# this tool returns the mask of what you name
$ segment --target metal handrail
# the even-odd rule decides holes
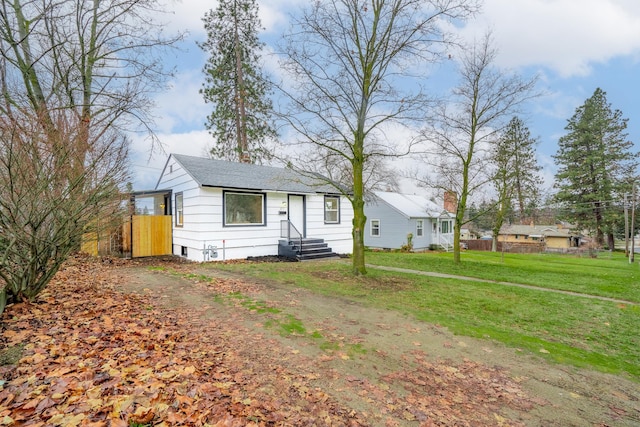
[[[443,247],[447,252],[453,246],[454,242],[454,234],[452,233],[439,233],[438,236],[438,244]]]
[[[302,242],[303,236],[291,222],[290,220],[281,220],[281,237],[286,238],[288,242],[292,242],[292,238],[297,238],[299,243],[297,252],[301,255],[302,246]],[[284,232],[286,228],[286,233]]]

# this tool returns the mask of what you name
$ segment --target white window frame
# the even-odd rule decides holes
[[[340,224],[340,196],[324,196],[324,224]],[[332,201],[335,200],[336,204],[335,210],[332,206],[330,206],[328,202],[330,200]],[[330,214],[335,215],[335,219],[328,219]]]
[[[228,191],[223,191],[223,227],[235,227],[258,226],[266,226],[266,193],[254,192]],[[232,195],[255,196],[261,198],[261,222],[228,222],[227,201],[227,196]]]
[[[184,193],[180,192],[175,194],[175,227],[183,227],[184,223],[184,199],[183,194]]]
[[[370,233],[371,237],[380,237],[381,233],[381,223],[379,219],[374,219],[370,220]],[[374,230],[377,230],[377,234],[374,233]],[[373,225],[376,224],[375,226]]]
[[[422,237],[424,234],[424,220],[420,219],[417,219],[416,222],[416,237]]]

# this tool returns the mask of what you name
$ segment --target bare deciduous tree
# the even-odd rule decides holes
[[[443,30],[446,22],[465,18],[478,9],[476,0],[322,0],[313,3],[295,21],[291,30],[284,38],[283,66],[287,74],[287,86],[281,88],[291,101],[283,115],[301,143],[310,146],[310,150],[326,157],[336,156],[350,178],[348,187],[336,186],[350,201],[354,209],[353,231],[353,271],[355,275],[366,274],[364,258],[364,231],[366,220],[364,212],[365,177],[373,159],[396,156],[407,153],[413,141],[400,141],[385,132],[392,124],[417,122],[423,119],[428,101],[417,77],[424,78],[427,64],[436,59],[453,40]],[[293,162],[301,169],[308,170],[309,160],[304,156],[301,161]]]
[[[495,67],[494,63],[497,53],[491,44],[491,37],[488,33],[481,42],[463,51],[459,70],[460,82],[453,92],[451,102],[441,108],[436,118],[435,125],[424,137],[434,146],[424,160],[436,167],[438,173],[436,177],[423,177],[423,181],[437,187],[456,192],[458,199],[455,221],[454,240],[454,262],[460,263],[460,230],[465,223],[465,214],[470,195],[491,180],[491,172],[487,166],[491,147],[495,142],[499,133],[521,104],[537,95],[534,91],[537,78],[526,79],[514,74],[509,74]]]
[[[52,145],[52,136],[45,133],[38,118],[23,116],[18,120],[3,117],[0,121],[0,187],[4,189],[0,202],[0,278],[6,287],[0,294],[0,310],[7,296],[16,301],[31,300],[44,288],[70,254],[78,248],[83,233],[94,231],[98,218],[104,220],[107,214],[115,215],[118,211],[119,194],[118,186],[126,177],[126,162],[127,146],[126,141],[119,133],[103,134],[99,141],[89,140],[90,146],[84,157],[84,167],[80,173],[77,168],[61,167],[62,163],[71,164],[76,159],[75,143],[78,138],[84,138],[81,127],[66,118],[63,111],[49,115],[56,128],[56,137],[61,139],[61,143]]]
[[[0,113],[2,117],[1,176],[6,189],[1,197],[3,231],[15,233],[4,235],[0,248],[1,276],[12,297],[31,299],[42,289],[71,251],[78,248],[79,237],[91,223],[87,217],[114,210],[113,206],[105,202],[116,196],[125,176],[127,131],[147,130],[153,138],[150,94],[160,89],[169,76],[158,54],[182,36],[166,37],[154,17],[161,12],[159,0],[124,0],[117,2],[98,0],[12,0],[0,4]]]

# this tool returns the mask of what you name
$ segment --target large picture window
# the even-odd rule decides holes
[[[183,218],[183,193],[176,193],[175,198],[175,225],[182,228],[184,219]]]
[[[224,192],[224,226],[265,225],[265,195],[261,193],[246,193]]]
[[[324,203],[325,201],[324,214],[325,223],[340,223],[340,198],[336,196],[325,196]]]

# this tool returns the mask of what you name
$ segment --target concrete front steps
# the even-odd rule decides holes
[[[302,238],[304,239],[279,240],[278,255],[301,261],[334,258],[338,258],[337,254],[333,252],[324,239],[314,238]]]

